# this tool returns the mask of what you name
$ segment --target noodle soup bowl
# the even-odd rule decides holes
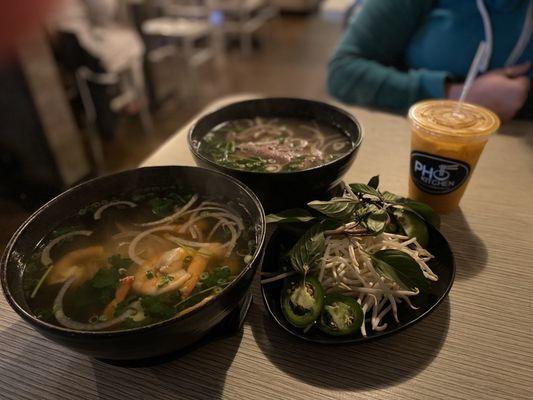
[[[1,260],[1,281],[5,297],[13,309],[27,322],[45,337],[77,352],[99,358],[114,360],[136,360],[158,356],[183,349],[200,340],[234,311],[247,295],[255,272],[262,260],[266,224],[263,208],[255,195],[239,181],[218,172],[194,167],[168,166],[135,169],[91,180],[66,191],[46,204],[29,217],[17,231],[8,244]],[[83,331],[66,328],[40,320],[34,315],[26,301],[23,284],[23,275],[28,258],[42,239],[58,221],[92,203],[113,197],[125,196],[142,187],[157,188],[177,187],[210,198],[214,197],[229,204],[251,230],[255,241],[255,250],[249,261],[237,277],[217,295],[200,307],[193,309],[186,314],[135,329],[111,331]]]
[[[197,165],[226,173],[238,179],[252,189],[258,196],[267,212],[276,212],[284,209],[303,206],[308,202],[317,199],[328,198],[328,192],[336,186],[354,161],[363,137],[361,126],[356,119],[345,111],[325,103],[297,98],[262,98],[233,103],[199,118],[189,130],[188,143]],[[200,152],[201,142],[205,135],[225,122],[243,119],[253,119],[257,117],[264,118],[286,118],[310,121],[332,128],[346,137],[350,143],[349,149],[338,158],[320,165],[303,170],[272,172],[261,172],[238,169],[219,164]]]

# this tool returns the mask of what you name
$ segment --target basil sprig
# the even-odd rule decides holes
[[[387,249],[371,254],[371,258],[376,271],[381,275],[394,281],[404,290],[413,290],[417,288],[421,291],[428,290],[429,286],[417,262],[409,255],[399,250],[391,249]]]
[[[427,243],[428,235],[426,223],[438,226],[440,221],[437,213],[426,204],[402,197],[387,191],[379,191],[379,176],[373,176],[367,184],[356,183],[348,185],[355,196],[334,197],[326,201],[318,200],[307,203],[313,212],[302,209],[292,209],[267,216],[267,222],[286,224],[298,223],[305,228],[307,223],[315,222],[299,239],[289,252],[288,256],[293,269],[302,274],[306,274],[318,266],[325,250],[325,231],[337,228],[350,223],[351,234],[355,231],[359,234],[373,236],[385,232],[396,232],[417,238],[423,246]],[[403,290],[413,290],[417,288],[421,291],[428,289],[428,284],[418,264],[411,256],[399,250],[387,249],[369,255],[378,274],[397,282]]]
[[[289,258],[293,268],[300,273],[305,274],[316,266],[323,255],[325,250],[325,245],[324,226],[323,221],[314,225],[303,234],[289,252]]]

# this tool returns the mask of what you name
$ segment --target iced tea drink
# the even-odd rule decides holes
[[[470,177],[488,139],[498,128],[500,124],[499,118],[491,111],[483,107],[467,103],[463,103],[460,108],[456,109],[457,102],[450,100],[428,100],[414,104],[409,111],[409,119],[411,123],[411,149],[409,191],[409,196],[414,199],[428,203],[439,213],[448,213],[457,207],[466,189]]]

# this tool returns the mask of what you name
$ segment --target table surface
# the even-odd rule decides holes
[[[114,399],[127,398],[194,399],[198,398],[259,399],[285,398],[298,399],[343,399],[347,398],[406,399],[520,399],[533,398],[533,305],[531,293],[533,288],[533,215],[530,206],[533,195],[533,123],[519,121],[505,126],[489,141],[473,176],[459,210],[443,217],[442,230],[455,253],[457,268],[456,281],[448,298],[428,317],[413,327],[385,339],[359,346],[325,347],[303,343],[280,330],[265,313],[256,279],[253,287],[254,299],[241,334],[213,342],[170,362],[150,367],[128,368],[113,366],[66,350],[41,337],[13,312],[2,297],[0,307],[0,398],[34,399],[41,398]],[[345,179],[349,182],[359,182],[379,173],[383,187],[394,192],[405,193],[407,189],[409,142],[409,128],[406,120],[402,117],[350,107],[349,111],[361,121],[365,132],[364,142],[355,162]],[[142,165],[194,165],[187,147],[185,126]],[[225,98],[224,103],[236,98]]]

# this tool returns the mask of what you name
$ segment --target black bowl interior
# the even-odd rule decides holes
[[[255,195],[237,180],[217,172],[194,167],[168,167],[143,168],[127,171],[86,182],[65,192],[45,205],[31,216],[17,231],[6,248],[2,260],[1,278],[5,296],[16,312],[39,328],[47,330],[88,335],[100,335],[109,336],[118,335],[123,331],[91,332],[81,332],[55,326],[42,321],[34,317],[26,302],[23,291],[22,276],[27,259],[44,236],[64,219],[89,204],[112,197],[126,196],[141,189],[175,188],[187,192],[193,192],[223,201],[242,216],[246,224],[255,228],[256,241],[258,245],[254,255],[254,259],[235,281],[225,289],[219,297],[237,283],[260,255],[265,233],[264,211]],[[203,307],[184,316],[124,332],[132,332],[166,324],[201,311]]]
[[[362,130],[356,119],[345,111],[326,103],[311,100],[294,98],[261,98],[232,103],[206,115],[197,120],[190,130],[188,139],[191,150],[196,156],[217,167],[221,167],[204,156],[197,151],[202,138],[214,128],[224,122],[240,119],[259,117],[268,118],[295,118],[305,120],[312,120],[332,127],[349,137],[352,143],[352,151],[360,145],[362,140]],[[266,172],[255,172],[259,174],[273,174]],[[344,157],[348,157],[351,152],[348,152]],[[231,168],[222,167],[223,169],[231,170]],[[288,175],[295,172],[287,172]]]
[[[261,288],[264,302],[268,311],[280,327],[289,333],[306,341],[323,344],[333,344],[362,343],[394,334],[416,323],[426,316],[439,305],[451,289],[455,274],[455,265],[452,252],[446,239],[435,229],[430,226],[430,240],[428,249],[435,257],[428,265],[439,277],[438,282],[430,282],[430,290],[416,296],[411,299],[414,305],[419,307],[416,311],[404,304],[399,304],[398,309],[400,324],[396,323],[390,313],[382,320],[388,324],[387,328],[380,332],[373,332],[369,327],[369,318],[367,314],[367,338],[358,333],[352,336],[334,337],[325,334],[315,327],[304,333],[302,329],[295,328],[287,322],[282,312],[280,299],[283,281],[263,284]],[[294,235],[286,231],[278,229],[269,242],[265,251],[265,258],[262,269],[263,272],[277,272],[279,268],[279,262],[280,256],[290,249],[297,239]]]

